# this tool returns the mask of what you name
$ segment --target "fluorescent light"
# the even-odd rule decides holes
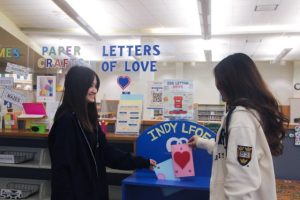
[[[256,5],[254,10],[257,11],[276,11],[279,5],[280,4],[268,4],[266,5]]]
[[[210,39],[211,37],[211,1],[209,0],[198,0],[198,7],[200,20],[201,26],[202,35],[204,39]]]
[[[276,58],[272,61],[270,62],[273,63],[278,63],[293,49],[291,48],[286,48],[282,50],[278,56],[276,56]]]
[[[204,50],[204,53],[206,62],[212,62],[212,51],[210,50]]]
[[[69,3],[75,1],[70,0],[67,2],[68,1],[57,0],[53,0],[54,3],[61,9],[70,17],[79,25],[88,33],[97,40],[100,40],[100,38],[98,34],[94,31],[84,19],[80,17],[78,13]],[[83,8],[85,6],[86,4],[83,4]]]
[[[195,35],[201,34],[201,30],[198,28],[193,29],[179,28],[154,28],[150,29],[151,34],[152,33],[159,34],[174,34],[174,35],[178,34],[182,34]]]
[[[76,18],[82,25],[87,26],[88,24],[79,16],[76,17]]]
[[[294,25],[269,25],[249,26],[234,26],[224,27],[221,25],[217,27],[214,27],[213,32],[213,34],[217,35],[226,34],[238,34],[257,33],[261,33],[259,34],[266,33],[273,33],[292,32],[298,32],[300,31],[300,27],[298,27]]]
[[[105,8],[105,4],[101,1],[93,0],[88,0],[90,1],[82,5],[82,1],[74,0],[66,0],[66,1],[80,16],[80,18],[84,19],[81,21],[84,21],[89,25],[99,34],[104,33],[111,32],[111,26],[110,28],[111,20],[110,22],[111,14],[112,13],[107,13]]]

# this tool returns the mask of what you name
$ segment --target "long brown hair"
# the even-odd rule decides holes
[[[96,99],[94,102],[90,103],[87,102],[86,97],[88,90],[91,86],[96,77],[96,87],[98,92],[100,84],[99,78],[95,72],[91,69],[87,67],[79,66],[75,66],[70,69],[66,75],[65,80],[64,87],[64,91],[61,104],[54,117],[54,121],[58,120],[63,114],[64,112],[69,111],[74,112],[85,130],[92,132],[94,131],[97,125],[98,119],[98,115],[96,105]]]
[[[283,153],[283,147],[282,140],[285,135],[284,122],[288,122],[288,119],[281,113],[279,105],[277,101],[269,90],[262,78],[253,60],[247,55],[241,53],[237,53],[224,58],[214,69],[214,73],[216,81],[216,86],[223,96],[224,100],[227,102],[228,106],[243,106],[247,108],[256,110],[260,117],[260,121],[268,142],[272,155],[278,156]]]

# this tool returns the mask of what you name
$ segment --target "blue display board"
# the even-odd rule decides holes
[[[212,156],[207,153],[206,150],[198,149],[193,149],[193,155],[195,172],[195,176],[173,180],[158,180],[154,172],[149,170],[139,170],[122,182],[122,200],[151,200],[155,199],[172,200],[190,200],[209,199],[209,184],[211,172],[212,160]],[[136,142],[136,154],[142,156],[154,159],[157,163],[161,163],[172,158],[170,147],[172,144],[185,143],[194,135],[209,139],[215,138],[216,134],[212,130],[193,122],[179,120],[181,121],[169,121],[163,122],[151,127],[143,132],[138,138]]]
[[[136,149],[137,155],[139,155],[156,160],[158,164],[171,158],[171,150],[170,146],[173,144],[186,143],[193,135],[197,135],[203,138],[210,139],[215,138],[216,134],[209,129],[203,126],[193,122],[180,120],[181,121],[169,121],[163,122],[151,127],[143,132],[138,138],[136,144]],[[211,173],[212,159],[211,155],[208,154],[206,150],[198,149],[194,149],[193,154],[195,170],[195,176],[200,177],[210,177]]]

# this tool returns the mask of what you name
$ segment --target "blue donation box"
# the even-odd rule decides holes
[[[192,200],[209,199],[209,185],[211,173],[212,161],[212,157],[206,150],[198,149],[193,149],[192,154],[194,166],[195,176],[178,178],[174,176],[172,164],[172,160],[171,145],[187,143],[188,139],[195,135],[208,139],[215,138],[216,134],[212,130],[193,122],[179,120],[181,121],[169,121],[163,122],[151,127],[143,132],[138,138],[136,142],[136,153],[139,155],[156,160],[158,164],[154,171],[146,170],[138,170],[134,172],[135,173],[122,181],[122,199],[125,200],[154,200],[152,199],[160,200],[164,199],[177,200]],[[164,177],[159,179],[156,177]]]

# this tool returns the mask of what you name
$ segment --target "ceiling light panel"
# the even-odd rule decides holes
[[[197,4],[197,0],[190,0],[186,1],[178,0],[167,0],[163,1],[153,0],[152,1],[146,0],[130,0],[132,1],[117,0],[113,1],[109,0],[91,0],[87,1],[83,4],[77,0],[66,0],[71,7],[100,35],[112,34],[117,35],[126,35],[165,34],[196,34],[201,35],[201,31]]]
[[[300,21],[300,0],[287,0],[281,1],[275,0],[270,3],[271,1],[243,0],[224,0],[220,1],[216,0],[212,0],[212,14],[212,34],[215,35],[229,34],[266,33],[300,32],[299,19]],[[276,11],[272,12],[255,12],[254,8],[258,5],[269,5],[271,4],[278,4]]]
[[[0,12],[2,12],[15,23],[18,27],[25,28],[29,27],[32,28],[37,28],[58,29],[62,28],[65,29],[71,29],[80,28],[80,26],[78,25],[69,17],[52,1],[46,1],[28,0],[24,1],[16,0],[0,0]]]

